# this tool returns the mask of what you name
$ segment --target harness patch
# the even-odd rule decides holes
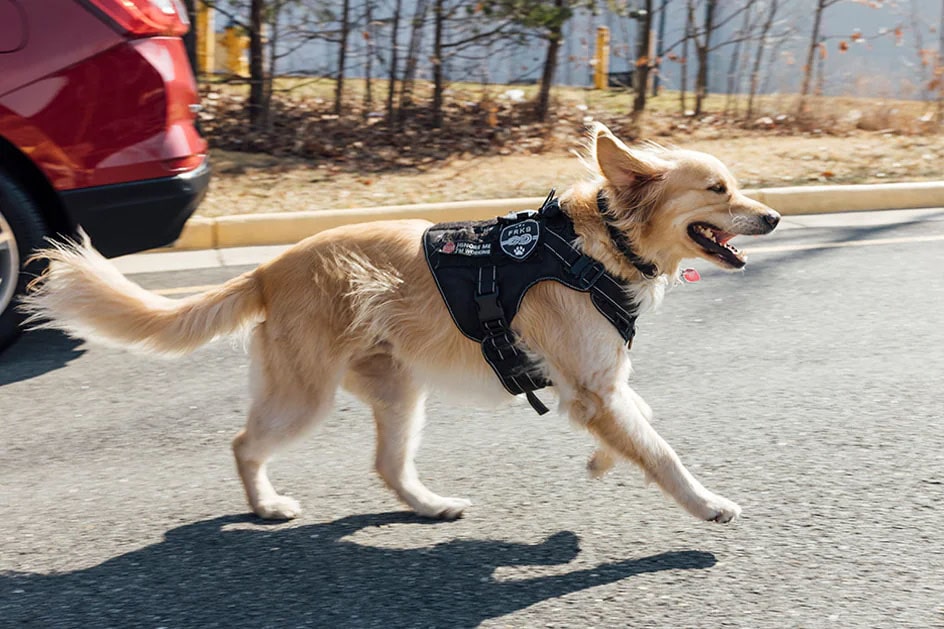
[[[491,253],[491,243],[486,242],[454,241],[448,240],[440,247],[440,252],[446,254],[477,257],[475,256],[489,256]]]
[[[501,250],[506,254],[516,260],[525,260],[534,252],[538,245],[540,233],[540,225],[535,219],[528,219],[523,221],[508,225],[501,230],[499,241]]]

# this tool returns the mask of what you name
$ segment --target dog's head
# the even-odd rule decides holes
[[[772,232],[781,216],[772,209],[743,195],[730,171],[716,157],[696,151],[663,148],[653,144],[631,149],[618,139],[602,124],[592,130],[591,152],[600,173],[605,180],[604,189],[608,196],[610,220],[629,237],[638,256],[656,263],[663,270],[676,269],[683,258],[702,257],[725,269],[741,269],[746,263],[745,256],[728,241],[738,235],[758,235]]]

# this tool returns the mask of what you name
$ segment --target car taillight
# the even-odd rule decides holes
[[[166,35],[181,36],[189,30],[189,19],[186,11],[178,0],[87,0],[129,34],[138,37]]]
[[[204,162],[206,158],[206,153],[200,153],[181,158],[166,160],[162,162],[163,167],[170,172],[177,173],[194,170]]]

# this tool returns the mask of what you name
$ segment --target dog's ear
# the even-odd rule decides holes
[[[607,127],[599,123],[592,129],[592,153],[601,174],[616,188],[630,187],[661,178],[669,170],[669,163],[647,151],[631,149],[613,135]]]

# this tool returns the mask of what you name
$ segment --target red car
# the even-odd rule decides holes
[[[182,38],[190,24],[178,0],[0,0],[0,349],[10,343],[17,333],[21,317],[15,309],[16,297],[38,270],[25,264],[31,250],[43,244],[45,235],[76,233],[79,226],[87,232],[98,249],[109,257],[169,244],[178,237],[184,224],[203,198],[209,181],[208,146],[195,125],[200,98]]]

